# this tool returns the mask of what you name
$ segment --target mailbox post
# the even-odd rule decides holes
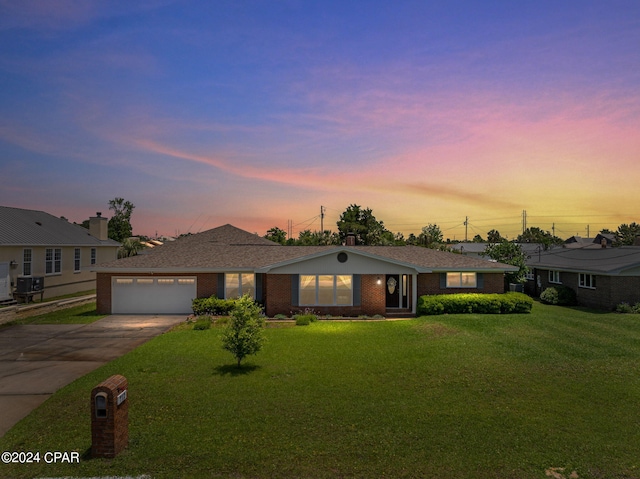
[[[91,393],[91,422],[92,440],[91,453],[92,457],[113,458],[123,450],[128,444],[128,381],[123,375],[114,375],[95,387]]]

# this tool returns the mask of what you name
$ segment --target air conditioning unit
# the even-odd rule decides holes
[[[24,293],[37,292],[41,291],[44,287],[44,277],[23,276],[17,278],[16,291],[18,293]]]

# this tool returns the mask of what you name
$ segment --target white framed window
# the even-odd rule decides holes
[[[560,271],[554,270],[549,270],[548,273],[548,279],[549,283],[554,283],[559,284],[561,283],[560,276]]]
[[[593,289],[597,288],[596,287],[596,276],[591,274],[581,273],[579,275],[579,287]]]
[[[26,276],[31,276],[32,272],[32,249],[28,248],[23,250],[23,275]]]
[[[477,274],[474,272],[446,272],[446,288],[477,288]]]
[[[302,306],[348,306],[353,304],[353,277],[350,275],[300,275],[299,280],[299,304]]]
[[[47,248],[45,251],[45,274],[61,274],[61,248]]]
[[[255,299],[255,275],[252,273],[225,273],[225,298],[229,299],[232,298],[237,298],[248,294],[250,297]]]
[[[74,272],[80,272],[81,268],[81,249],[79,248],[75,248],[74,251]]]
[[[90,253],[90,263],[91,265],[95,265],[97,262],[97,249],[95,248],[91,248]]]

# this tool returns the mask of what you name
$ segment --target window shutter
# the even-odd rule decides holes
[[[255,277],[256,286],[255,297],[256,301],[261,302],[263,301],[263,286],[264,274],[256,274]]]
[[[446,273],[440,273],[440,289],[446,289]]]
[[[299,304],[299,275],[297,274],[292,274],[291,277],[291,305],[294,306],[298,306]]]
[[[225,297],[225,284],[224,277],[225,277],[224,273],[218,273],[217,276],[217,289],[216,296],[221,299]]]
[[[484,289],[484,274],[482,273],[476,273],[476,277],[477,289],[481,289],[480,290]]]
[[[353,282],[353,306],[361,306],[361,275],[357,274],[354,274],[352,278]]]

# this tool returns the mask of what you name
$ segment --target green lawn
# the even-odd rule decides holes
[[[220,328],[198,331],[182,329],[165,334],[64,388],[0,440],[0,451],[87,451],[90,446],[89,396],[91,388],[112,374],[124,374],[129,380],[130,446],[114,460],[83,458],[78,465],[0,465],[0,477],[39,477],[147,474],[155,478],[337,478],[519,478],[576,477],[597,479],[640,478],[640,315],[606,314],[535,304],[531,315],[451,315],[390,322],[318,322],[307,326],[269,327],[265,349],[238,371],[230,354],[220,348]]]
[[[5,326],[32,324],[86,324],[91,323],[106,316],[105,315],[96,313],[96,305],[94,301],[90,303],[43,314],[28,317],[3,324]]]

